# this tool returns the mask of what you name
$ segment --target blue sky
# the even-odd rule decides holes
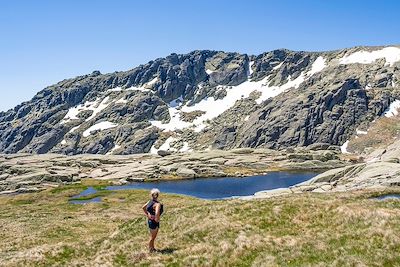
[[[231,51],[254,54],[279,48],[314,51],[329,50],[360,45],[377,45],[400,44],[400,1],[322,0],[307,1],[281,0],[277,1],[237,0],[158,0],[128,1],[116,0],[110,1],[78,0],[39,1],[3,0],[0,5],[0,110],[6,110],[33,97],[34,94],[45,87],[63,79],[99,70],[103,73],[129,69],[153,59],[166,56],[173,52],[184,53],[198,49],[207,49]]]

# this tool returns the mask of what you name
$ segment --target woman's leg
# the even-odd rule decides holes
[[[151,251],[155,250],[154,243],[155,239],[157,236],[159,228],[155,228],[157,229],[150,229],[150,234],[149,249]]]

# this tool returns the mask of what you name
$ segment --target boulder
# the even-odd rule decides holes
[[[170,151],[162,150],[158,150],[157,153],[159,156],[164,157],[172,154],[172,152]]]
[[[327,150],[330,146],[330,144],[328,143],[316,143],[312,144],[306,147],[310,150]]]
[[[193,178],[197,176],[197,174],[194,170],[182,167],[180,168],[178,168],[176,172],[177,175],[184,178]]]
[[[294,192],[289,188],[278,188],[276,189],[263,191],[257,192],[254,195],[255,198],[265,198],[274,197],[282,195],[292,194]]]

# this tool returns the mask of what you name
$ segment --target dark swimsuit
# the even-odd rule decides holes
[[[155,211],[154,204],[159,203],[158,201],[150,200],[148,204],[147,205],[147,209],[146,207],[147,212],[154,216],[155,216]],[[148,226],[150,229],[154,229],[159,228],[160,224],[154,220],[148,219]],[[160,216],[163,212],[163,206],[161,203],[160,210]]]

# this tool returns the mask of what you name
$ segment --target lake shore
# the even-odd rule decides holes
[[[250,149],[246,148],[227,151],[215,150],[201,152],[183,153],[174,154],[163,157],[151,154],[123,155],[84,155],[68,156],[56,154],[45,154],[41,155],[23,154],[0,155],[0,194],[36,192],[51,187],[55,187],[65,184],[78,183],[83,179],[94,179],[98,181],[108,181],[112,184],[118,185],[136,181],[147,181],[185,179],[213,177],[234,177],[258,175],[274,171],[309,171],[326,170],[349,165],[351,160],[357,160],[352,158],[347,158],[335,150],[320,150],[316,151],[303,149],[280,151],[265,149]]]

